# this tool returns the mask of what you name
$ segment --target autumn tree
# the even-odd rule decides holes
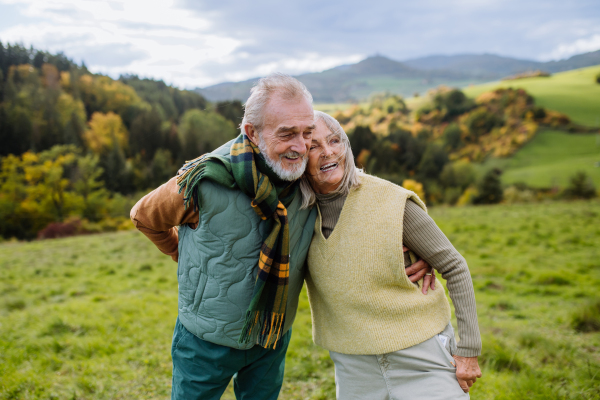
[[[188,110],[182,117],[179,129],[179,134],[182,145],[182,151],[187,159],[192,159],[215,149],[235,137],[237,132],[232,122],[227,120],[222,116],[212,112],[197,110]]]
[[[128,133],[122,121],[120,116],[112,112],[105,114],[96,111],[92,116],[88,124],[89,129],[85,132],[84,136],[87,147],[96,154],[106,154],[116,146],[123,148],[127,145],[128,139]]]

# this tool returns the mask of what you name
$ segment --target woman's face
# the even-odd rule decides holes
[[[315,192],[322,194],[330,193],[338,187],[344,175],[345,161],[345,148],[339,135],[334,134],[330,131],[322,120],[318,120],[316,124],[316,129],[313,131],[306,172],[309,181]]]

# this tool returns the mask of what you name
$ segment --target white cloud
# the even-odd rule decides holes
[[[558,46],[550,52],[541,56],[540,59],[545,60],[558,60],[567,58],[572,56],[578,54],[600,50],[600,34],[595,34],[589,37],[578,39],[568,44],[562,44]]]
[[[355,54],[347,56],[323,56],[315,52],[307,53],[303,52],[292,57],[281,54],[271,56],[272,61],[263,61],[250,65],[242,70],[238,69],[224,74],[225,81],[239,81],[262,76],[278,71],[294,75],[303,73],[314,72],[318,72],[344,64],[348,64],[355,63],[365,58],[364,54]],[[251,60],[252,58],[248,53],[242,53],[236,57],[226,60],[228,62],[223,65],[237,66],[242,59]],[[220,68],[218,63],[210,68],[211,70]]]
[[[163,0],[0,0],[0,38],[1,42],[19,42],[53,52],[61,51],[78,62],[83,60],[92,71],[106,73],[114,77],[126,72],[159,79],[180,87],[202,87],[228,80],[242,80],[261,76],[273,71],[281,71],[293,74],[320,71],[340,64],[356,62],[365,56],[376,52],[400,60],[435,54],[479,53],[491,52],[523,58],[557,59],[600,48],[600,23],[597,0],[578,0],[566,3],[562,0],[524,2],[520,0],[424,0],[420,2],[400,2],[392,0],[336,0],[329,2],[291,0],[283,7],[270,0]]]
[[[24,22],[0,30],[0,39],[5,42],[19,42],[53,52],[63,51],[66,55],[78,62],[84,61],[91,71],[103,73],[116,77],[124,73],[133,73],[145,77],[157,78],[180,87],[191,88],[205,86],[228,80],[242,80],[265,75],[274,71],[283,71],[292,74],[319,71],[344,63],[357,62],[363,57],[357,54],[339,57],[331,56],[321,57],[318,53],[296,50],[297,54],[262,54],[259,58],[241,50],[242,45],[260,46],[255,37],[235,38],[224,33],[216,34],[218,30],[211,26],[208,13],[204,14],[177,7],[174,0],[158,1],[127,0],[109,2],[89,0],[0,0],[0,3],[18,5],[22,16],[27,17]]]
[[[113,76],[128,72],[161,79],[182,87],[193,87],[213,83],[221,77],[206,76],[198,66],[209,60],[217,60],[232,54],[241,42],[235,39],[210,33],[210,22],[195,15],[186,10],[176,8],[172,1],[131,1],[111,2],[80,0],[1,0],[5,3],[19,4],[23,16],[36,19],[35,23],[25,22],[0,30],[0,38],[6,42],[19,42],[53,52],[61,51],[78,61],[84,61],[90,70],[109,74]]]

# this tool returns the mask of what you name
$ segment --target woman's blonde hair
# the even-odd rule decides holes
[[[347,135],[337,120],[324,112],[318,111],[314,111],[315,119],[315,123],[322,121],[332,134],[338,135],[344,148],[342,151],[345,157],[344,168],[344,173],[340,184],[332,193],[337,193],[347,195],[351,188],[359,186],[360,182],[359,175],[363,172],[355,166],[352,152],[349,140]],[[307,178],[308,168],[300,179],[300,188],[302,195],[302,210],[313,206],[316,202],[316,197],[315,192]]]

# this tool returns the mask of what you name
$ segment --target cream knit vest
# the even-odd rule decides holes
[[[312,315],[313,337],[315,343],[328,350],[346,354],[383,354],[407,348],[422,342],[441,332],[450,321],[450,307],[443,287],[437,282],[435,290],[424,296],[418,287],[409,280],[405,272],[402,247],[403,215],[407,199],[411,198],[425,210],[425,206],[416,194],[392,183],[369,175],[361,175],[361,186],[349,193],[335,228],[327,240],[323,237],[321,229],[321,215],[317,219],[308,257],[308,271],[306,279]]]

